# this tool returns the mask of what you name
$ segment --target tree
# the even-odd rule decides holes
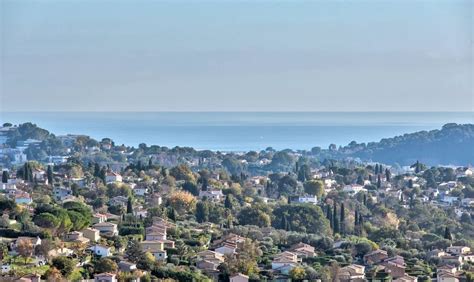
[[[58,218],[54,215],[50,213],[46,212],[39,214],[34,217],[33,221],[37,226],[45,228],[53,229],[58,227],[60,223]]]
[[[389,169],[387,167],[385,171],[386,180],[388,183],[391,179],[391,173]]]
[[[452,241],[453,239],[451,232],[449,227],[445,227],[444,239],[446,239]]]
[[[324,186],[322,182],[318,180],[311,180],[306,182],[305,181],[304,186],[305,192],[311,195],[317,196],[318,198],[318,199],[322,197],[324,193]]]
[[[377,188],[381,188],[381,178],[380,173],[377,177]]]
[[[200,223],[207,222],[209,219],[209,207],[207,203],[208,202],[205,202],[201,201],[197,203],[196,208],[196,220]]]
[[[256,205],[255,206],[247,207],[243,208],[238,215],[238,219],[240,224],[243,225],[255,225],[261,227],[266,227],[270,226],[271,222],[270,216],[269,215],[270,211],[266,210],[264,206],[260,206]]]
[[[67,257],[61,256],[53,258],[52,262],[52,266],[59,270],[61,273],[63,277],[67,277],[74,271],[75,267],[75,262],[71,259]]]
[[[24,258],[24,262],[26,265],[28,258],[30,258],[33,254],[34,248],[32,242],[28,239],[22,239],[17,241],[16,249],[19,255],[23,257]]]
[[[187,212],[193,212],[194,209],[196,204],[196,200],[194,196],[190,193],[185,191],[176,191],[171,194],[168,200],[169,201],[169,205],[180,214]]]
[[[96,273],[101,273],[108,272],[113,273],[117,271],[118,267],[117,263],[112,260],[108,258],[100,258],[95,264],[95,268],[94,266],[95,272]]]
[[[327,205],[326,208],[326,217],[328,220],[330,224],[331,229],[335,228],[333,226],[333,218],[332,209],[330,205]]]
[[[225,208],[232,210],[234,206],[235,199],[233,195],[232,194],[228,194],[225,199],[225,200],[224,204]]]
[[[341,208],[340,213],[340,230],[342,235],[346,234],[345,233],[345,210],[344,203],[341,203],[340,210]]]
[[[9,175],[8,171],[4,170],[2,173],[2,183],[8,183]]]
[[[133,209],[132,198],[130,197],[128,197],[127,204],[127,214],[133,214]]]
[[[278,229],[284,229],[299,232],[304,232],[308,233],[329,235],[330,231],[329,221],[327,220],[320,207],[318,206],[307,204],[293,204],[287,205],[280,205],[273,210],[273,217],[272,226]],[[285,223],[287,224],[287,228],[285,228]]]
[[[62,281],[63,279],[61,272],[56,268],[54,267],[50,267],[45,273],[45,275],[47,279],[48,282],[53,282]]]
[[[135,239],[130,239],[132,240],[129,240],[125,253],[126,258],[130,261],[136,263],[141,259],[145,252],[143,251],[142,247],[139,242]]]
[[[54,179],[53,178],[53,171],[51,165],[48,165],[47,170],[47,177],[49,185],[51,185],[52,187]]]
[[[289,273],[290,277],[292,280],[293,281],[302,281],[306,276],[306,272],[304,268],[299,266],[295,266],[297,267],[292,268]]]
[[[339,221],[337,214],[337,207],[336,203],[334,203],[333,208],[333,233],[336,234],[340,232],[340,228]]]

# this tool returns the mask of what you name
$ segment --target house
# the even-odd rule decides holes
[[[353,185],[348,185],[344,186],[343,191],[350,194],[354,195],[360,192],[367,192],[367,188],[366,190],[362,185],[355,184],[351,184]]]
[[[216,270],[219,265],[224,262],[224,255],[213,251],[207,250],[206,251],[202,251],[197,254],[198,260],[197,267],[202,270],[212,270],[210,271]]]
[[[301,203],[307,203],[315,205],[317,205],[317,197],[315,196],[299,196],[292,200],[292,202]]]
[[[1,271],[2,273],[6,273],[10,272],[11,268],[11,265],[7,263],[3,263],[1,266]]]
[[[314,257],[315,255],[315,248],[307,244],[303,243],[300,242],[300,243],[293,245],[290,249],[291,252],[295,253],[298,257],[300,259]]]
[[[167,259],[167,253],[165,249],[164,251],[164,242],[162,241],[146,241],[147,240],[140,242],[140,243],[142,247],[145,252],[149,252],[154,256],[156,260],[161,261],[163,261]]]
[[[74,251],[68,248],[67,248],[61,247],[63,248],[56,248],[49,251],[48,254],[49,257],[52,258],[60,256],[71,256],[74,252]]]
[[[444,270],[439,271],[438,269],[436,281],[439,282],[458,282],[460,281],[459,276],[457,273],[458,272],[453,273],[448,271],[442,271]]]
[[[405,276],[394,279],[393,282],[418,282],[417,277],[409,276],[410,275],[405,275]]]
[[[361,265],[353,264],[351,264],[340,269],[338,274],[338,278],[340,282],[360,282],[364,281],[365,275],[365,267]]]
[[[375,250],[365,255],[364,256],[364,260],[365,264],[377,264],[388,258],[388,254],[386,251],[378,249],[379,250]]]
[[[202,191],[199,192],[199,198],[201,199],[206,198],[212,201],[219,201],[223,200],[224,196],[221,190],[215,189],[212,190]]]
[[[463,200],[462,198],[461,205],[464,207],[473,207],[474,209],[474,198],[464,198]]]
[[[230,278],[230,282],[248,282],[249,280],[249,276],[239,273],[231,277]]]
[[[16,194],[15,195],[15,203],[17,204],[21,204],[28,205],[32,203],[33,202],[31,197],[28,192],[24,192]]]
[[[65,241],[70,242],[87,243],[91,240],[90,239],[83,237],[83,233],[78,231],[74,231],[67,233],[65,236]]]
[[[84,238],[86,238],[90,240],[92,242],[97,242],[100,238],[100,231],[97,229],[91,228],[87,228],[81,231],[83,234]]]
[[[226,242],[225,244],[220,247],[215,249],[215,252],[225,255],[232,255],[236,253],[237,251],[237,246],[236,244],[228,243]]]
[[[296,254],[291,252],[285,251],[275,256],[271,264],[272,268],[272,270],[278,271],[284,274],[287,274],[297,265],[298,261],[297,256]]]
[[[137,269],[137,265],[134,263],[126,261],[121,261],[118,263],[118,267],[120,271],[125,272],[132,272]]]
[[[45,171],[40,169],[33,169],[32,174],[34,180],[40,182],[46,182],[46,185],[48,180],[48,179]]]
[[[146,228],[145,232],[146,236],[145,235],[145,240],[149,241],[162,240],[166,240],[167,234],[166,228],[167,227],[163,226],[154,225],[147,228]]]
[[[60,187],[57,187],[53,188],[53,196],[54,200],[58,201],[62,201],[73,194],[71,189],[70,188]]]
[[[150,190],[146,187],[142,186],[138,186],[133,189],[134,194],[138,196],[145,196],[149,191]]]
[[[128,198],[124,196],[117,196],[110,199],[108,204],[111,206],[121,206],[126,207],[128,202]]]
[[[108,222],[104,222],[102,223],[98,223],[93,225],[94,229],[100,230],[99,231],[102,236],[103,235],[114,236],[118,235],[118,233],[117,224]]]
[[[402,259],[400,262],[399,258],[394,258],[396,259],[388,259],[384,261],[380,264],[385,267],[385,269],[390,271],[392,278],[396,279],[397,278],[403,277],[406,275],[405,272],[405,264],[402,257]]]
[[[95,214],[94,214],[92,218],[92,222],[93,224],[98,223],[102,223],[107,221],[107,216],[103,214],[97,213]]]
[[[464,246],[451,246],[447,248],[446,252],[452,254],[458,255],[470,253],[471,250],[470,247]]]
[[[95,255],[102,257],[107,257],[112,255],[111,247],[104,246],[102,245],[97,244],[89,248]]]
[[[94,277],[94,282],[115,282],[119,281],[116,279],[116,274],[110,273],[99,273],[101,274],[96,274]]]
[[[108,185],[109,183],[122,182],[122,176],[119,174],[115,172],[107,172],[105,179],[105,180]]]

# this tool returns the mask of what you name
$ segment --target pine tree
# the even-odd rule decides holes
[[[49,164],[48,166],[47,171],[47,177],[49,185],[51,185],[52,187],[53,183],[53,173],[52,168]]]

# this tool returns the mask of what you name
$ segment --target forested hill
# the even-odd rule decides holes
[[[339,149],[337,153],[340,157],[347,156],[358,157],[364,160],[371,160],[379,162],[404,165],[408,165],[412,164],[418,160],[424,163],[431,165],[448,164],[461,165],[474,164],[474,124],[455,124],[451,123],[443,126],[440,130],[422,131],[395,137],[382,139],[380,142],[373,142],[365,145],[353,142],[347,146]]]

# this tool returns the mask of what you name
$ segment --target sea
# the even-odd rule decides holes
[[[278,149],[308,150],[315,147],[327,148],[330,144],[345,145],[354,140],[358,143],[380,141],[381,139],[424,130],[440,129],[446,123],[474,124],[474,112],[0,112],[0,124],[7,122],[15,124],[31,122],[57,135],[72,134],[86,134],[98,140],[106,137],[111,138],[117,145],[137,146],[141,143],[170,147],[186,146],[201,150],[228,151],[242,152],[252,150],[259,151],[270,147]]]

